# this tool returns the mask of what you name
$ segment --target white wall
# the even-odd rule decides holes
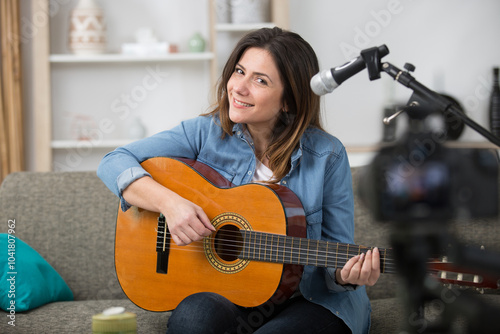
[[[446,92],[455,97],[461,102],[469,116],[482,125],[487,126],[488,122],[487,113],[492,66],[500,66],[500,0],[463,1],[459,0],[366,0],[351,1],[335,0],[290,0],[290,27],[308,40],[316,51],[322,68],[326,69],[340,65],[359,54],[359,50],[384,44],[388,46],[390,54],[383,59],[402,69],[405,62],[409,62],[416,66],[414,77],[420,82],[433,90]],[[382,137],[382,110],[390,90],[394,88],[396,99],[405,103],[411,94],[410,90],[395,82],[386,73],[382,73],[382,79],[369,81],[367,71],[363,71],[344,83],[333,92],[324,98],[327,128],[347,145],[368,145],[378,142]],[[467,127],[460,140],[478,141],[484,139]]]

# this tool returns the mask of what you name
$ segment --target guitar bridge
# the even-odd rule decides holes
[[[168,264],[170,245],[170,234],[168,230],[168,226],[166,223],[165,217],[162,213],[158,218],[157,237],[157,246],[156,244],[157,259],[156,272],[162,274],[167,274],[168,268]]]

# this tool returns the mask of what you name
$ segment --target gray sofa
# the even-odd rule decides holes
[[[8,314],[1,312],[0,333],[91,333],[92,316],[112,306],[123,306],[126,310],[137,314],[138,333],[165,333],[169,312],[151,312],[140,309],[128,300],[120,288],[114,269],[114,243],[115,221],[118,208],[118,201],[93,172],[54,172],[42,173],[23,172],[10,174],[3,182],[0,189],[0,233],[7,233],[7,221],[16,219],[16,236],[38,251],[64,279],[73,292],[75,301],[53,302],[31,310],[15,314],[15,328],[8,324]],[[410,319],[404,314],[400,299],[397,295],[399,283],[396,275],[382,275],[377,285],[368,289],[372,305],[372,333],[393,333]],[[392,226],[375,223],[356,197],[356,243],[368,246],[389,247],[388,236]],[[471,225],[468,221],[453,225],[470,243],[479,240],[488,247],[500,249],[498,221],[478,221]],[[355,188],[358,180],[359,170],[354,167],[353,172]],[[487,295],[488,299],[497,299],[497,295]]]

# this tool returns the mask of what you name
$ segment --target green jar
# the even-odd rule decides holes
[[[136,314],[129,312],[122,312],[118,313],[106,312],[107,310],[102,313],[92,316],[92,334],[137,334],[137,319]]]
[[[194,34],[189,41],[189,48],[190,52],[204,52],[205,50],[205,41],[200,33],[199,34],[198,32]]]

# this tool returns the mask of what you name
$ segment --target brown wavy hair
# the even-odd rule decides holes
[[[300,138],[308,127],[314,127],[322,129],[320,122],[320,98],[310,90],[310,80],[319,70],[318,60],[312,47],[299,35],[293,32],[274,27],[275,28],[264,28],[250,32],[241,39],[233,50],[226,63],[216,88],[215,104],[207,114],[219,114],[220,124],[223,130],[223,136],[231,135],[234,124],[229,117],[229,103],[227,91],[227,84],[244,52],[249,48],[255,47],[267,50],[274,60],[284,87],[282,101],[288,112],[280,112],[280,117],[276,123],[270,145],[263,154],[269,159],[269,166],[273,173],[273,182],[279,182],[289,171],[291,167],[291,156],[293,152],[299,145]]]

